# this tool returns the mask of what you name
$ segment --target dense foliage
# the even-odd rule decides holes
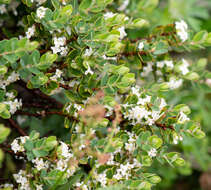
[[[124,0],[120,1],[106,0],[18,0],[12,1],[0,0],[0,21],[1,25],[0,36],[0,115],[1,119],[0,130],[0,164],[4,169],[4,180],[0,181],[0,189],[5,190],[16,189],[20,190],[75,189],[81,190],[94,189],[142,189],[148,190],[157,186],[163,178],[164,184],[168,182],[166,175],[177,170],[184,174],[190,174],[190,157],[195,156],[202,169],[206,169],[210,159],[207,153],[207,140],[200,140],[204,145],[200,148],[197,139],[206,139],[200,124],[201,117],[204,113],[208,118],[207,105],[211,103],[206,98],[206,93],[210,93],[210,87],[211,74],[206,68],[207,60],[198,56],[188,60],[185,53],[190,52],[197,53],[211,45],[211,33],[204,30],[199,31],[203,23],[202,19],[209,19],[209,14],[203,6],[198,6],[198,10],[193,15],[193,7],[197,1],[191,0],[185,7],[189,8],[185,15],[176,10],[184,1],[170,1],[165,5],[157,0]],[[188,105],[191,101],[194,111],[192,116]],[[15,159],[16,171],[13,163],[11,159]],[[13,178],[9,177],[13,171]]]

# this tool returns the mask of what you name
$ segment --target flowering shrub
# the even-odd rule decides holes
[[[72,189],[84,190],[91,189],[150,189],[160,182],[161,178],[157,173],[150,170],[152,163],[167,164],[171,167],[185,167],[187,163],[180,153],[174,151],[174,145],[180,143],[186,138],[203,138],[205,135],[201,128],[199,123],[192,120],[188,116],[191,112],[188,106],[184,104],[177,105],[169,104],[165,99],[165,95],[174,90],[178,89],[189,80],[193,83],[204,82],[211,74],[205,70],[206,62],[203,58],[191,65],[186,59],[175,55],[186,51],[197,50],[211,45],[211,34],[205,31],[201,31],[195,34],[183,20],[178,20],[171,24],[160,26],[150,26],[150,21],[134,16],[128,16],[125,11],[130,2],[126,0],[120,3],[110,0],[85,0],[79,1],[51,0],[24,0],[22,1],[1,1],[0,9],[2,26],[3,27],[0,44],[0,116],[2,120],[0,127],[0,161],[3,161],[3,151],[11,153],[24,162],[18,172],[13,175],[13,184],[9,183],[2,184],[0,188],[5,190],[16,189],[22,190]],[[26,130],[21,126],[35,116],[43,120],[48,119],[50,115],[58,115],[63,121],[64,131],[63,136],[68,132],[68,138],[63,138],[58,134],[47,133],[40,136],[38,130]],[[20,134],[7,139],[11,132],[6,123],[10,124]],[[10,26],[6,24],[7,19],[12,19],[17,30],[12,32]],[[149,33],[143,34],[142,30],[151,28]],[[11,18],[13,13],[17,18]],[[52,121],[52,127],[57,124]]]

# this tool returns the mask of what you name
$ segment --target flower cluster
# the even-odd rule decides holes
[[[5,79],[1,78],[3,77],[1,75],[0,88],[4,89],[10,84],[20,79],[20,78],[19,74],[14,71],[15,72],[13,72]]]
[[[41,6],[41,7],[38,8],[36,12],[37,17],[40,19],[44,18],[45,16],[45,15],[47,8]]]
[[[186,23],[184,22],[186,21],[181,20],[180,22],[176,22],[175,25],[176,26],[177,34],[180,38],[182,42],[184,42],[188,39],[188,35],[187,31],[188,27]]]
[[[139,93],[139,88],[137,87],[133,87],[132,89],[132,93],[138,97],[138,100],[135,105],[133,104],[126,104],[122,106],[126,108],[126,110],[127,110],[124,116],[126,118],[129,120],[132,120],[132,124],[134,125],[139,124],[145,124],[152,125],[164,114],[163,109],[167,104],[163,98],[159,99],[157,99],[157,102],[160,102],[159,107],[158,105],[159,110],[153,110],[149,109],[147,105],[149,105],[151,102],[151,96],[147,95],[142,95],[144,94]]]
[[[54,44],[56,46],[51,47],[52,50],[54,54],[60,53],[62,55],[60,56],[64,56],[67,55],[68,51],[68,47],[67,46],[65,47],[66,42],[66,38],[64,37],[55,37],[53,38]]]

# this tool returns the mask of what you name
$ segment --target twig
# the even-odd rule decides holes
[[[7,120],[9,121],[9,122],[12,127],[16,128],[19,133],[23,136],[27,136],[27,135],[23,129],[12,119],[11,118]]]
[[[164,130],[168,129],[175,130],[173,126],[171,125],[168,126],[164,124],[158,123],[156,121],[155,125],[158,127],[163,129]]]

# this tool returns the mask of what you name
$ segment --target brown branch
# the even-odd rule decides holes
[[[157,122],[154,124],[158,127],[163,129],[164,130],[168,129],[175,130],[173,126],[171,125],[167,126],[166,124],[162,124]]]
[[[59,87],[63,88],[67,90],[72,90],[72,87],[69,86],[64,84],[59,83]]]
[[[9,119],[8,120],[11,126],[17,130],[22,136],[27,136],[27,135],[23,129],[12,119],[11,118]]]
[[[40,103],[41,104],[37,103],[27,103],[23,102],[23,107],[30,108],[35,107],[35,108],[50,109],[55,108],[55,109],[59,107],[56,105],[51,105]]]

